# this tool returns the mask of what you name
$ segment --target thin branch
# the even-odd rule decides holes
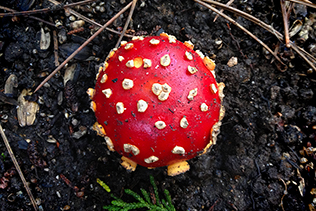
[[[131,7],[130,12],[127,19],[123,29],[122,32],[121,36],[119,38],[115,46],[116,49],[120,44],[129,24],[133,14],[137,1],[138,0],[133,0],[133,3]]]
[[[57,34],[56,30],[53,30],[53,39],[54,43],[53,41],[54,45],[54,60],[56,68],[58,65],[59,67],[59,62],[58,49],[58,45]]]
[[[290,44],[292,49],[298,53],[313,69],[315,72],[316,70],[316,68],[314,64],[312,64],[314,63],[310,61],[300,49],[300,48],[293,43],[291,42]]]
[[[15,10],[5,7],[0,5],[0,9],[9,11],[10,12],[15,12]]]
[[[113,17],[104,25],[92,36],[87,40],[75,51],[58,67],[48,76],[47,76],[35,90],[34,93],[46,83],[51,78],[60,70],[63,68],[66,63],[67,63],[79,52],[89,43],[98,35],[109,25],[123,13],[131,6],[133,2],[131,2],[126,6],[119,12]]]
[[[316,8],[316,4],[312,3],[309,1],[295,0],[289,0],[287,1],[291,1],[291,2],[300,4],[314,8]]]
[[[281,199],[280,206],[281,206],[283,211],[285,211],[283,204],[283,200],[286,194],[287,196],[288,193],[287,188],[287,184],[285,182],[282,178],[279,178],[280,182],[281,180],[282,182],[283,183],[285,188],[284,193]]]
[[[284,41],[283,36],[280,32],[276,31],[273,27],[250,15],[232,7],[228,6],[225,5],[215,1],[209,0],[204,0],[202,1],[207,2],[223,8],[231,12],[239,15],[257,24],[261,27],[273,34],[282,42]],[[304,50],[297,46],[290,40],[289,40],[290,45],[306,62],[316,71],[315,65],[314,66],[313,61],[315,64],[316,59],[316,58]],[[303,4],[303,1],[292,0],[288,0],[290,1]],[[304,3],[309,3],[306,1],[304,1]],[[274,53],[271,55],[275,55]]]
[[[235,0],[231,0],[225,4],[228,6],[230,6],[234,1]],[[213,22],[215,22],[219,16],[219,14],[217,14],[214,19]],[[224,12],[224,9],[221,9],[220,12]]]
[[[20,177],[27,192],[31,200],[33,206],[35,210],[36,211],[38,210],[36,203],[31,191],[28,186],[27,182],[24,176],[16,159],[11,147],[1,125],[0,123],[0,132],[3,140],[11,158],[12,162],[13,162],[15,167],[18,172]]]
[[[286,7],[285,2],[284,0],[280,0],[281,9],[283,18],[284,30],[284,36],[286,47],[290,48],[290,41],[289,34],[288,15],[286,11]]]
[[[267,50],[283,65],[285,65],[277,55],[263,42],[253,34],[245,28],[239,24],[234,20],[228,16],[216,9],[210,5],[203,2],[199,0],[195,0],[195,1],[204,6],[215,12],[223,17],[238,27],[251,37],[257,41],[259,43]]]
[[[42,22],[47,24],[48,25],[55,27],[56,27],[55,24],[52,23],[39,18],[34,16],[29,16],[29,18]],[[0,6],[0,9],[6,10],[10,12],[17,12],[17,11],[6,7]]]
[[[226,10],[241,16],[255,23],[266,30],[273,34],[281,41],[283,41],[283,35],[272,27],[272,26],[265,23],[259,19],[258,19],[253,16],[246,13],[242,11],[237,9],[230,6],[225,6],[227,5],[211,0],[203,0],[203,1],[208,3],[213,4],[220,7],[225,9]]]
[[[102,25],[86,17],[75,11],[71,9],[66,9],[68,12],[75,16],[79,19],[81,19],[89,23],[98,27],[102,27]],[[110,28],[106,27],[106,31],[107,30],[113,33],[121,35],[122,33],[118,31],[114,30]],[[133,37],[132,35],[124,34],[124,36],[129,37]]]
[[[13,98],[8,97],[2,92],[0,92],[0,101],[2,101],[4,103],[11,105],[18,106],[18,104],[17,100],[16,100]]]
[[[51,9],[49,8],[45,8],[43,9],[34,10],[26,11],[19,12],[7,13],[0,13],[0,16],[6,17],[11,16],[29,15],[32,14],[43,13],[51,11]]]
[[[100,0],[85,0],[83,1],[77,2],[66,4],[65,3],[64,8],[72,7],[76,7],[76,6],[88,4],[92,2],[97,2]]]
[[[65,12],[66,11],[75,16],[79,19],[83,20],[91,24],[101,28],[102,26],[102,25],[92,20],[77,12],[70,8],[65,8]],[[106,27],[106,31],[107,30],[113,33],[121,35],[121,33],[110,28]],[[56,5],[58,5],[61,3],[55,0],[48,0],[52,3]],[[130,37],[134,37],[131,35],[125,34],[125,36]]]
[[[81,19],[89,23],[98,27],[102,27],[102,25],[84,16],[70,8],[65,8],[68,12],[75,16],[79,19]],[[48,22],[37,17],[31,16],[29,16],[29,18],[40,21],[41,22],[45,23],[49,25],[57,28],[54,23]],[[121,35],[121,33],[120,32],[107,27],[106,26],[106,30],[107,30],[113,33]],[[2,6],[0,6],[0,9],[6,10],[12,12],[16,12],[18,11]],[[57,1],[53,0],[48,0],[52,3],[56,5],[60,5],[61,3]],[[126,34],[123,36],[129,37],[133,37],[132,35]],[[7,14],[6,12],[5,14]]]
[[[29,18],[30,18],[37,21],[42,22],[46,24],[55,28],[57,28],[57,27],[54,23],[46,21],[40,18],[33,16],[29,16]]]
[[[299,50],[311,61],[315,63],[316,63],[316,58],[309,53],[304,49],[294,44],[293,45],[299,49],[297,50]]]
[[[0,16],[6,17],[7,16],[13,16],[28,15],[32,14],[43,13],[47,12],[52,11],[55,9],[59,9],[59,7],[55,7],[57,8],[47,8],[35,10],[25,11],[20,12],[4,13],[0,13]],[[91,2],[95,2],[95,0],[87,0],[83,1],[69,4],[59,4],[63,6],[60,9],[72,7],[79,5],[86,4]]]

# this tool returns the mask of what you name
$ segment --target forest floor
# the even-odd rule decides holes
[[[123,192],[126,188],[141,194],[140,187],[153,194],[149,179],[150,175],[154,177],[162,199],[164,189],[168,189],[176,210],[315,210],[313,200],[316,193],[315,173],[314,166],[315,162],[316,106],[315,93],[316,74],[305,61],[271,34],[253,23],[231,13],[226,12],[275,51],[289,67],[285,70],[276,63],[274,57],[267,53],[260,44],[225,19],[220,17],[213,23],[216,14],[193,1],[167,0],[140,0],[137,4],[128,32],[133,35],[156,35],[163,31],[176,36],[179,41],[190,41],[200,50],[215,60],[217,81],[226,83],[224,103],[226,112],[217,142],[208,153],[190,160],[191,169],[186,173],[173,177],[168,176],[165,168],[148,169],[140,166],[133,172],[127,172],[120,164],[120,156],[108,150],[103,138],[98,136],[91,128],[96,120],[91,108],[86,90],[95,85],[95,76],[100,65],[117,42],[119,35],[105,30],[37,92],[25,98],[40,107],[33,125],[22,127],[17,116],[17,100],[24,89],[34,90],[55,67],[53,33],[57,34],[59,48],[58,53],[60,63],[97,30],[88,23],[83,24],[83,31],[72,34],[66,34],[72,30],[70,23],[77,19],[66,15],[63,8],[32,15],[55,25],[59,21],[61,25],[57,28],[28,16],[0,17],[0,91],[4,93],[6,82],[10,75],[16,75],[17,84],[7,96],[0,98],[0,121],[22,171],[41,210],[101,210],[113,200],[111,193],[129,203],[136,200]],[[0,141],[0,210],[33,210],[29,197],[15,168],[3,141]],[[236,1],[232,6],[257,17],[283,34],[283,23],[281,9],[278,1],[265,0],[261,1]],[[308,39],[297,33],[290,40],[315,54],[315,9],[296,4],[290,18],[290,27],[296,19],[309,24]],[[113,0],[78,6],[74,10],[103,25],[108,20],[130,2]],[[0,5],[17,10],[27,7],[28,0],[11,0],[0,3]],[[64,88],[64,73],[72,66],[75,70],[72,87]],[[109,28],[121,31],[129,12],[124,12]],[[35,0],[30,10],[45,8],[53,6],[46,0]],[[41,34],[50,33],[50,45],[44,49],[40,49]],[[110,194],[97,183],[97,177],[111,188]],[[239,60],[235,66],[230,67],[226,64],[233,56]],[[19,6],[18,1],[26,4]],[[72,96],[69,103],[69,91]]]

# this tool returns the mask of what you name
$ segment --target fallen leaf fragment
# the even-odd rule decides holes
[[[36,114],[39,110],[39,105],[35,102],[26,101],[24,97],[31,94],[30,90],[24,89],[18,98],[18,102],[17,115],[19,123],[19,124],[21,127],[33,125],[34,122],[36,118]]]

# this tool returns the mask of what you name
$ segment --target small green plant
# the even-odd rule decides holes
[[[140,189],[142,193],[143,197],[138,194],[135,192],[129,189],[125,189],[125,193],[130,195],[134,197],[137,201],[137,202],[128,203],[123,201],[123,200],[116,197],[112,194],[110,195],[115,199],[110,203],[113,205],[103,206],[103,209],[106,209],[110,211],[124,211],[133,210],[139,208],[148,208],[148,210],[159,211],[175,211],[175,209],[172,203],[169,191],[165,188],[164,192],[166,200],[162,199],[160,203],[157,185],[156,184],[154,180],[153,176],[150,176],[150,181],[153,187],[154,191],[155,199],[156,203],[152,202],[147,191],[143,189]]]

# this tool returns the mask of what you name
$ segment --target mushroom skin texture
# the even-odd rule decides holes
[[[216,139],[224,113],[224,109],[222,105],[224,84],[216,82],[214,73],[215,63],[200,52],[195,52],[190,42],[181,43],[173,36],[164,33],[159,36],[143,37],[137,37],[129,42],[122,42],[120,48],[111,51],[105,63],[100,67],[96,82],[95,89],[89,89],[88,93],[92,101],[91,106],[95,113],[98,122],[94,128],[104,137],[109,149],[122,155],[122,165],[129,170],[135,170],[137,164],[150,168],[168,166],[168,174],[172,176],[185,172],[190,168],[186,161],[198,155],[205,153],[210,146],[216,143]]]

